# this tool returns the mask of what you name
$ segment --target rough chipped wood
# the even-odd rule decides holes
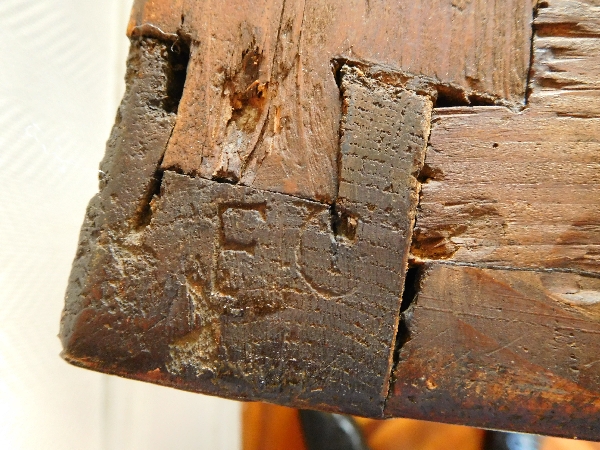
[[[169,45],[150,39],[138,39],[133,42],[128,60],[127,89],[122,103],[117,114],[117,120],[107,144],[106,154],[100,166],[100,192],[90,201],[80,235],[78,248],[69,281],[61,324],[61,336],[65,347],[81,340],[93,340],[94,334],[102,332],[104,323],[109,322],[103,331],[126,331],[130,320],[114,306],[119,300],[119,282],[126,282],[126,277],[135,277],[136,261],[133,257],[129,265],[112,265],[115,259],[110,253],[115,242],[123,246],[124,251],[136,242],[138,230],[146,224],[149,212],[149,204],[159,182],[156,169],[162,157],[175,121],[175,114],[160,107],[168,97],[167,88],[170,69],[168,54]],[[104,349],[110,352],[111,347],[123,344],[97,341],[89,356],[85,357],[87,365],[95,366],[96,353]],[[103,305],[107,310],[105,316],[95,314],[94,305]],[[137,350],[133,347],[131,351],[143,359],[148,349]],[[116,367],[122,362],[120,357],[110,363]],[[151,299],[145,308],[156,308]],[[138,290],[144,290],[145,286],[138,284]],[[117,278],[112,277],[113,270]],[[151,321],[145,327],[150,328]],[[113,317],[112,321],[104,320]]]
[[[507,430],[526,430],[532,433],[548,433],[584,439],[598,439],[600,410],[600,279],[568,274],[510,271],[447,266],[436,264],[425,269],[416,303],[404,316],[410,337],[400,351],[393,392],[386,406],[386,416],[407,416],[429,420],[468,424],[485,427],[490,425]]]
[[[436,110],[426,159],[428,177],[422,188],[422,195],[412,251],[416,257],[426,260],[440,259],[491,267],[519,267],[568,270],[600,274],[600,115],[598,109],[600,30],[600,10],[590,2],[561,1],[555,0],[539,11],[535,25],[534,66],[529,107],[519,113],[502,108],[443,108]]]
[[[108,161],[106,185],[90,207],[68,293],[62,332],[65,358],[74,363],[113,373],[202,392],[213,392],[238,398],[261,399],[380,416],[387,394],[410,240],[417,200],[417,174],[422,165],[429,128],[431,105],[429,98],[362,78],[359,72],[347,68],[342,85],[345,112],[342,124],[339,195],[334,206],[275,193],[165,171],[155,197],[141,192],[130,205],[129,181],[113,176],[113,162],[131,172],[156,168],[162,155],[151,148],[138,150],[130,167],[123,161]],[[137,129],[127,127],[132,119],[151,128],[157,126],[151,105],[137,103],[145,95],[136,88],[147,85],[143,70],[150,71],[152,95],[165,95],[163,47],[152,40],[141,40],[131,56],[143,77],[132,79],[115,133],[114,154],[129,153],[119,144],[138,140]],[[149,202],[149,209],[140,208],[140,197]],[[160,136],[168,136],[169,126],[165,126]],[[124,210],[115,209],[113,205],[124,203]]]
[[[443,0],[408,2],[309,0],[284,1],[272,0],[213,2],[141,1],[136,2],[129,32],[149,31],[149,24],[158,32],[174,35],[178,33],[191,41],[191,59],[186,90],[183,97],[179,117],[163,163],[163,168],[173,168],[208,178],[233,180],[256,187],[331,202],[336,194],[338,131],[340,107],[332,66],[335,60],[368,61],[423,75],[470,90],[519,103],[523,102],[529,62],[532,6],[531,0],[515,0],[500,2]]]

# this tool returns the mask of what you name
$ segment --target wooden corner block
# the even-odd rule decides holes
[[[159,169],[173,125],[173,113],[168,110],[171,49],[155,39],[134,40],[130,63],[139,76],[131,77],[104,163],[102,188],[89,207],[69,287],[61,334],[65,349],[63,355],[69,362],[93,369],[190,390],[244,399],[253,399],[381,417],[388,390],[410,240],[418,197],[416,177],[424,159],[432,105],[428,97],[370,80],[351,68],[342,69],[344,113],[341,123],[339,192],[334,204],[330,204]]]

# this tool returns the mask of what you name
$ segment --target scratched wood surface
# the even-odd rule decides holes
[[[333,59],[363,60],[391,66],[515,102],[523,102],[528,67],[532,9],[531,0],[512,0],[500,3],[480,1],[447,0],[406,2],[310,0],[285,0],[229,1],[225,3],[141,0],[135,4],[129,34],[149,32],[173,34],[178,33],[191,40],[191,57],[187,86],[183,96],[178,120],[162,166],[209,178],[233,180],[260,188],[328,201],[335,199],[340,104],[332,69]]]
[[[386,406],[387,416],[403,416],[486,427],[491,423],[497,428],[545,434],[550,428],[555,435],[574,435],[584,439],[597,439],[600,404],[600,372],[598,367],[600,351],[600,305],[595,297],[600,290],[600,279],[577,275],[450,266],[434,264],[424,266],[418,297],[413,307],[404,313],[410,337],[400,351],[398,364],[395,370],[395,386]]]
[[[600,440],[600,365],[597,360],[600,317],[600,186],[598,80],[600,9],[591,1],[557,0],[538,2],[441,1],[412,3],[307,1],[201,2],[142,0],[135,3],[128,32],[132,40],[127,90],[102,166],[101,192],[90,203],[70,281],[62,324],[63,356],[75,365],[199,392],[380,417],[400,416]]]
[[[129,85],[103,166],[103,187],[89,209],[68,291],[62,331],[66,359],[74,363],[111,373],[245,399],[266,399],[308,406],[320,405],[357,414],[381,415],[388,392],[411,234],[418,197],[416,176],[422,166],[428,134],[432,104],[429,97],[361,77],[352,67],[343,69],[344,114],[342,124],[339,191],[335,206],[281,194],[169,172],[155,174],[175,117],[170,108],[168,63],[173,56],[167,46],[152,39],[140,39],[132,49]]]
[[[412,252],[421,259],[438,259],[489,266],[568,270],[600,275],[600,115],[598,97],[600,82],[600,9],[591,2],[555,1],[538,10],[535,24],[534,59],[528,107],[516,113],[505,108],[441,108],[436,110],[426,161],[429,174],[423,185],[418,220]]]

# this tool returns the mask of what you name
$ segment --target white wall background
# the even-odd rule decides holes
[[[132,0],[0,0],[0,449],[236,449],[240,447],[240,409],[237,403],[106,376],[71,367],[59,358],[60,344],[56,337],[66,284],[86,204],[97,188],[97,170],[124,86],[123,77],[128,43],[124,33]]]

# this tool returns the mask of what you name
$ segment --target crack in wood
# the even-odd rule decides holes
[[[441,80],[425,75],[408,72],[397,68],[362,60],[355,60],[347,58],[335,58],[330,61],[336,83],[339,87],[342,78],[341,69],[345,66],[355,68],[366,77],[377,80],[387,85],[400,87],[431,98],[434,108],[448,108],[465,106],[469,107],[490,106],[503,106],[513,111],[518,112],[523,110],[525,106],[522,102],[515,102],[492,93],[468,88],[454,83]]]
[[[423,77],[409,74],[383,70],[363,63],[337,59],[332,61],[334,76],[340,89],[344,114],[348,114],[348,99],[344,91],[344,75],[349,74],[356,82],[372,89],[374,80],[383,80],[393,88],[409,88],[418,95],[424,95],[434,101],[438,107],[457,106],[493,105],[503,103],[490,96],[475,92],[468,92],[460,88]],[[416,296],[413,286],[416,282],[412,275],[419,273],[422,269],[411,264],[406,273],[407,278],[404,287],[403,306],[399,310],[395,342],[393,349],[392,365],[389,371],[390,379],[388,393],[393,389],[393,374],[399,359],[400,350],[409,337],[409,318],[408,305]],[[223,204],[219,205],[220,237],[219,245],[223,251],[244,252],[253,257],[257,243],[255,239],[244,239],[227,235],[227,227],[224,221],[224,215],[228,210],[259,211],[264,222],[266,203],[261,203],[256,207],[239,203],[230,205]],[[345,207],[337,203],[337,198],[330,208],[331,226],[334,236],[346,238],[350,241],[355,241],[360,216],[348,211]],[[160,194],[160,184],[162,180],[162,173],[159,163],[154,182],[147,198],[147,203],[138,222],[138,228],[147,226],[151,222],[153,206]],[[437,174],[428,165],[424,165],[414,173],[420,183],[426,182]],[[316,292],[329,292],[328,289],[320,287],[312,281],[310,276],[299,271]],[[174,79],[178,82],[177,78],[168,75],[167,91],[170,96],[177,97],[177,93],[173,94],[174,89],[169,87],[170,80]],[[338,180],[342,180],[344,173],[342,150],[339,160],[340,167]],[[178,97],[174,103],[176,110],[183,88],[181,81],[177,87]],[[224,182],[237,182],[238,178],[232,179],[226,177],[216,177],[215,181]],[[239,290],[228,288],[219,288],[227,291],[227,295],[236,294]],[[384,191],[394,188],[390,185],[386,187],[375,186]],[[186,65],[189,58],[189,46],[188,55],[183,57]],[[345,136],[340,133],[340,145]],[[181,71],[181,67],[176,67],[170,71],[177,70]],[[216,283],[221,287],[222,283],[215,279]],[[235,112],[237,106],[232,103]],[[382,142],[381,136],[377,141]],[[185,65],[183,73],[185,77]]]

